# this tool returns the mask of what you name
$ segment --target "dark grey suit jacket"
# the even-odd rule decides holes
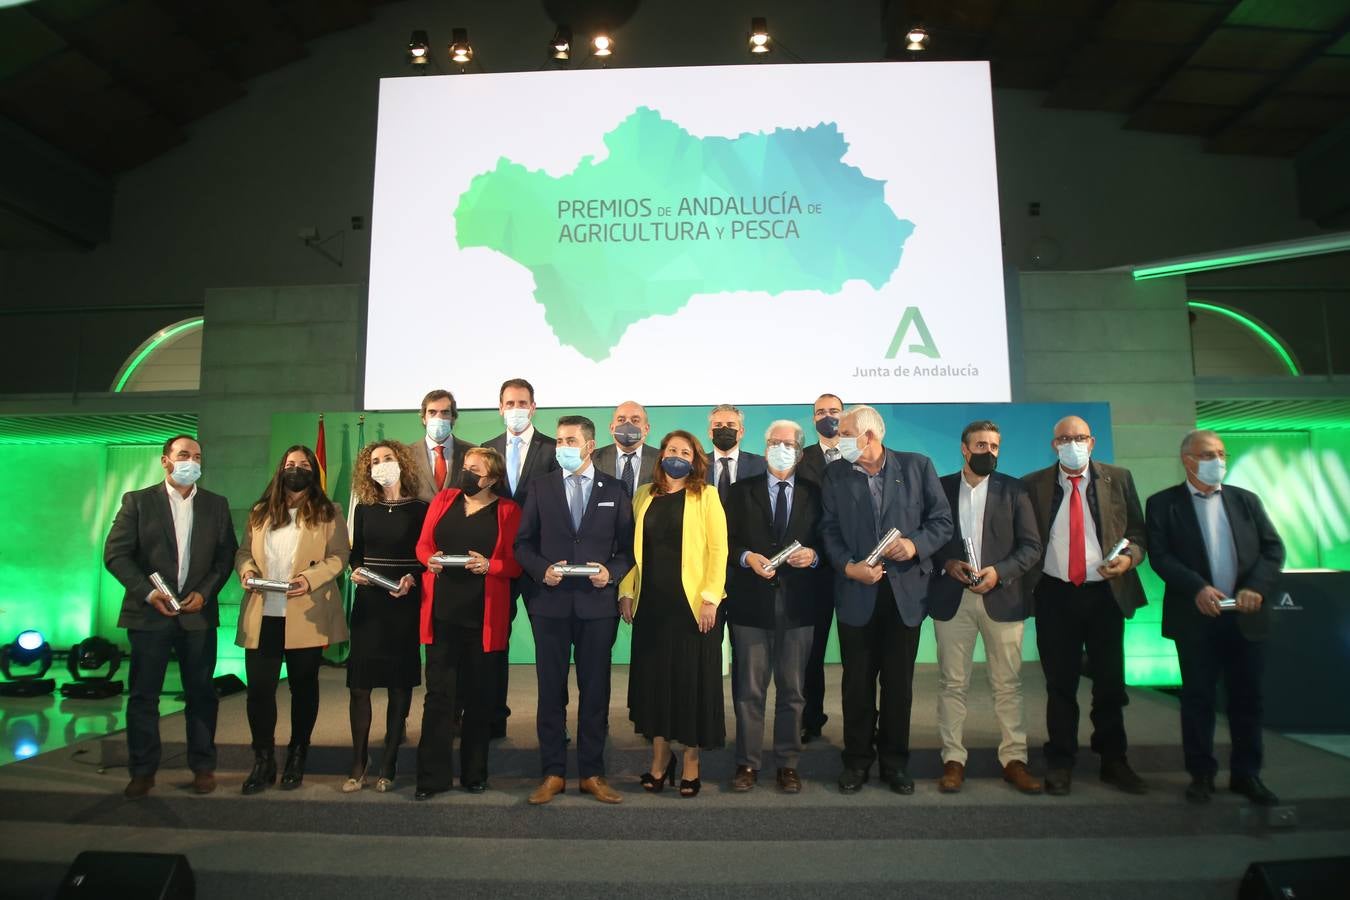
[[[820,444],[816,442],[806,447],[796,470],[797,475],[813,482],[818,486],[822,486],[824,482],[824,471],[829,462],[824,455],[824,451]]]
[[[998,576],[997,586],[984,595],[984,607],[992,620],[1005,622],[1021,621],[1028,617],[1030,609],[1023,596],[1020,578],[1041,558],[1042,547],[1029,497],[1020,479],[996,472],[990,475],[986,494],[979,567],[993,566]],[[964,539],[960,524],[959,495],[962,471],[941,478],[941,483],[952,513],[953,537],[934,554],[928,599],[928,613],[934,620],[949,621],[958,612],[965,585],[945,573],[944,567],[950,559],[965,560]]]
[[[621,451],[615,443],[596,449],[592,458],[597,470],[603,474],[617,478],[616,467]],[[660,449],[643,443],[641,451],[640,463],[635,488],[644,484],[651,483],[658,460]]]
[[[514,500],[523,508],[529,492],[531,480],[558,469],[556,454],[557,443],[555,438],[535,429],[520,473],[515,492],[510,491],[509,479],[505,477],[493,489],[497,494]],[[497,450],[502,456],[504,461],[508,460],[507,445],[507,435],[505,431],[482,445]]]
[[[477,446],[455,435],[454,439],[445,482],[441,484],[436,485],[428,454],[426,440],[422,439],[410,445],[414,457],[418,479],[418,499],[429,501],[444,488],[457,485],[466,452]]]
[[[186,630],[205,630],[219,625],[218,593],[232,573],[237,542],[226,497],[198,488],[193,498],[193,519],[189,547],[190,558],[186,581],[180,592],[180,600],[193,592],[201,593],[206,603],[198,613],[170,617],[160,614],[146,600],[154,589],[148,577],[157,571],[175,588],[179,566],[176,534],[165,481],[153,486],[125,494],[106,541],[104,557],[105,567],[126,588],[117,626],[129,629],[169,628],[175,620]]]
[[[767,463],[763,456],[741,449],[737,459],[735,477],[737,482],[767,473]],[[708,484],[716,485],[720,470],[716,456],[713,452],[709,457],[709,466],[706,479]]]

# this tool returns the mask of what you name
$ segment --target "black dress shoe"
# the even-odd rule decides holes
[[[489,736],[490,740],[494,740],[505,739],[507,732],[507,728],[505,720],[491,723]]]
[[[1143,780],[1133,770],[1124,757],[1103,761],[1100,772],[1100,778],[1104,783],[1109,784],[1127,793],[1139,795],[1147,793],[1147,787]]]
[[[413,799],[416,801],[426,801],[431,799],[439,792],[434,790],[428,789],[418,788],[413,795]]]
[[[1279,804],[1279,799],[1273,792],[1269,790],[1257,776],[1233,776],[1230,780],[1229,787],[1230,791],[1245,796],[1253,803],[1259,806],[1275,806]]]
[[[808,743],[812,740],[822,736],[822,730],[821,726],[807,726],[802,728],[800,737],[803,744]]]
[[[487,783],[485,782],[480,782],[468,783],[464,785],[466,791],[471,794],[483,794],[487,789]]]
[[[1214,775],[1194,775],[1184,793],[1185,799],[1189,802],[1198,804],[1209,803],[1215,791]]]
[[[914,792],[914,780],[903,770],[897,770],[897,771],[884,775],[883,779],[891,790],[895,793],[903,795],[912,795]]]
[[[853,794],[859,791],[869,778],[867,770],[844,769],[838,777],[838,785],[842,794]]]
[[[1063,768],[1052,768],[1047,771],[1044,781],[1045,793],[1052,796],[1067,796],[1071,791],[1071,770]]]

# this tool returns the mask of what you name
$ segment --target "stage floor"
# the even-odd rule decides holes
[[[1265,781],[1297,811],[1297,829],[1266,827],[1240,799],[1223,792],[1205,808],[1184,803],[1176,700],[1153,691],[1132,689],[1126,715],[1132,762],[1151,786],[1145,797],[1128,796],[1100,784],[1090,752],[1080,760],[1071,797],[1023,797],[997,778],[997,729],[982,665],[976,672],[967,727],[971,778],[960,795],[937,793],[936,667],[927,664],[916,671],[911,773],[919,780],[913,797],[895,796],[874,781],[856,796],[842,796],[833,783],[840,765],[839,667],[828,667],[827,724],[823,738],[807,745],[800,767],[807,786],[800,796],[781,795],[768,782],[745,796],[729,792],[734,726],[728,695],[728,749],[703,754],[704,792],[696,799],[644,794],[635,778],[649,763],[649,749],[626,720],[627,667],[614,668],[609,774],[625,803],[609,808],[575,792],[574,771],[567,792],[545,808],[529,807],[524,800],[538,778],[533,667],[512,667],[508,737],[493,744],[489,761],[491,790],[478,797],[456,790],[426,803],[412,803],[412,762],[422,708],[418,691],[394,792],[342,795],[338,789],[351,758],[343,671],[324,669],[322,705],[308,775],[300,790],[243,798],[238,791],[250,760],[243,694],[222,700],[218,738],[221,751],[220,789],[206,798],[187,792],[188,771],[165,767],[149,800],[123,801],[125,749],[120,734],[0,768],[0,859],[10,874],[3,896],[46,896],[77,853],[83,849],[181,851],[191,859],[201,896],[367,896],[376,890],[428,897],[452,890],[463,896],[593,896],[641,886],[674,896],[817,897],[829,889],[857,896],[903,896],[1025,897],[1232,897],[1246,864],[1254,860],[1339,855],[1350,847],[1350,760],[1268,732]],[[1024,675],[1033,770],[1043,772],[1044,684],[1038,665],[1028,662]],[[181,751],[181,715],[167,715],[162,722],[166,758]],[[287,739],[287,691],[281,689],[278,741]],[[383,703],[377,692],[373,744],[382,734]],[[103,772],[70,755],[77,749],[107,765]]]

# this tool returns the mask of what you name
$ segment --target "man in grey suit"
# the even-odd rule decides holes
[[[617,477],[631,498],[639,485],[651,483],[659,452],[658,448],[645,443],[650,431],[650,424],[644,407],[633,401],[625,401],[614,410],[609,429],[615,443],[597,449],[593,455],[593,461],[598,472]]]
[[[942,742],[943,771],[938,790],[950,794],[961,790],[968,756],[963,735],[976,639],[982,637],[993,701],[1002,734],[998,754],[1005,780],[1024,793],[1038,794],[1044,787],[1029,771],[1020,674],[1024,623],[1030,611],[1021,590],[1020,579],[1039,558],[1042,550],[1031,502],[1019,479],[995,472],[1001,444],[999,428],[992,420],[974,421],[963,430],[960,449],[964,462],[963,469],[940,480],[954,517],[953,538],[934,554],[927,609],[934,622],[939,668],[938,726]],[[967,539],[974,559],[967,560]]]
[[[177,658],[186,700],[187,761],[194,774],[192,789],[202,795],[215,789],[217,699],[212,681],[216,664],[219,591],[231,575],[237,544],[226,497],[197,488],[202,459],[201,446],[193,436],[179,435],[166,440],[160,461],[166,480],[147,488],[125,494],[106,541],[104,559],[106,567],[126,589],[117,626],[127,629],[131,650],[130,694],[127,705],[127,738],[131,779],[123,793],[132,800],[144,797],[153,786],[161,755],[158,702],[171,653]],[[149,578],[158,572],[182,604],[176,611],[170,604],[171,598],[154,587]]]
[[[724,509],[728,502],[730,487],[739,480],[768,473],[764,457],[741,449],[740,444],[744,434],[744,414],[732,404],[721,404],[709,412],[709,437],[715,449],[709,459],[707,483],[717,486],[719,497]]]
[[[835,598],[843,671],[844,750],[839,786],[846,795],[857,792],[867,780],[872,761],[879,760],[882,778],[895,793],[913,794],[913,779],[907,774],[913,672],[934,553],[952,537],[952,513],[931,460],[920,454],[888,450],[884,447],[885,425],[878,411],[866,405],[848,409],[839,426],[841,459],[826,467],[822,497],[822,540],[835,572]],[[882,561],[869,565],[865,559],[891,527],[902,534],[886,546]],[[876,703],[878,679],[880,683],[880,715]]]
[[[420,452],[414,451],[417,473],[418,499],[430,501],[441,489],[455,485],[462,470],[465,453],[476,445],[453,436],[452,431],[458,415],[457,403],[449,390],[437,389],[429,392],[422,400],[420,416],[426,433]]]
[[[1084,651],[1089,659],[1092,684],[1092,748],[1101,758],[1100,779],[1128,793],[1146,793],[1146,785],[1128,764],[1123,708],[1129,702],[1125,691],[1123,641],[1125,620],[1147,602],[1136,568],[1145,558],[1147,540],[1144,514],[1129,470],[1090,460],[1095,443],[1088,423],[1078,416],[1066,416],[1055,425],[1051,446],[1059,460],[1054,465],[1024,476],[1045,555],[1026,575],[1022,588],[1032,598],[1037,619],[1037,646],[1047,686],[1046,794],[1068,795],[1078,748],[1079,710],[1077,695]],[[1129,541],[1123,552],[1108,563],[1112,548],[1123,538]]]

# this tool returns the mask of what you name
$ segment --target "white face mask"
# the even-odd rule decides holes
[[[186,460],[175,462],[170,476],[173,482],[181,487],[187,487],[196,483],[201,475],[201,465],[194,461]]]
[[[1066,469],[1075,471],[1083,468],[1088,464],[1090,457],[1089,443],[1085,441],[1076,441],[1057,446],[1057,453],[1060,464]]]
[[[426,434],[434,443],[441,443],[452,433],[452,423],[450,420],[437,417],[428,419],[426,426]]]
[[[395,459],[371,465],[371,476],[373,481],[384,487],[392,486],[398,482],[401,474],[401,468]]]
[[[796,449],[779,444],[769,446],[766,452],[767,465],[772,469],[780,472],[790,472],[798,462]]]
[[[860,457],[862,452],[858,445],[858,438],[855,436],[841,436],[838,440],[836,447],[843,459],[850,463],[855,463]]]
[[[502,414],[507,428],[512,434],[520,434],[528,428],[530,423],[530,410],[523,408],[513,408],[507,410]]]
[[[1196,476],[1202,483],[1212,487],[1217,487],[1222,483],[1226,474],[1226,460],[1219,458],[1198,460]]]

